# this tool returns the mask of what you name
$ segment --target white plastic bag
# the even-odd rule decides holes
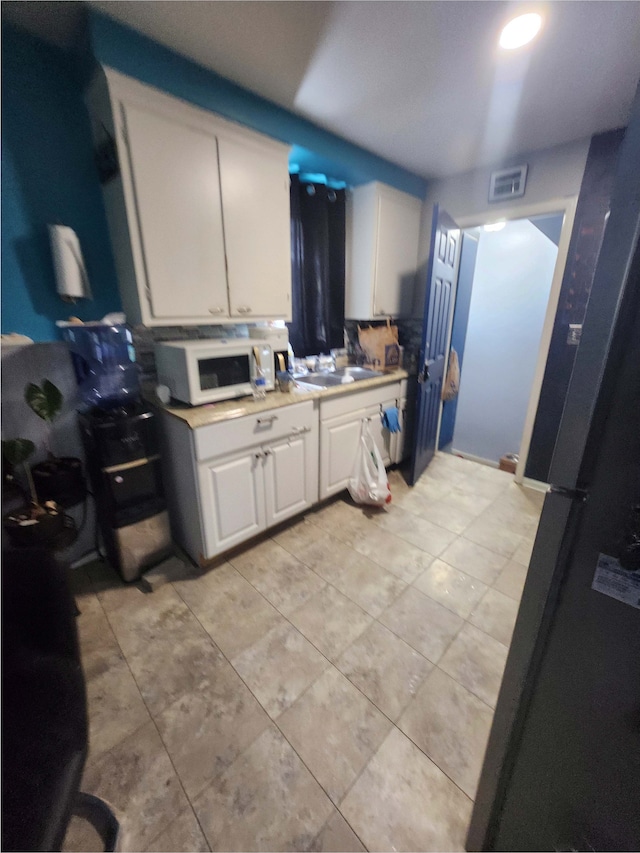
[[[348,486],[351,497],[356,503],[380,506],[391,502],[391,494],[386,471],[381,454],[370,432],[368,420],[363,420],[360,440],[353,469]]]

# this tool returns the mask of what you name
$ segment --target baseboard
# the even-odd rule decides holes
[[[78,568],[87,563],[92,562],[100,558],[100,556],[96,550],[93,550],[84,555],[77,560],[72,563],[71,566],[72,569]]]
[[[522,485],[533,490],[539,491],[545,493],[549,490],[549,484],[539,481],[530,478],[524,477],[522,481]]]
[[[480,457],[452,448],[450,452],[451,455],[455,455],[483,465],[497,469],[499,468],[499,463],[492,460],[490,460]]]

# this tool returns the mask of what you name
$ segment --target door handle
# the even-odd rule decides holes
[[[428,364],[425,363],[422,369],[418,375],[418,382],[421,384],[428,381],[430,377],[429,368]]]
[[[272,425],[274,421],[278,419],[278,415],[274,415],[264,418],[257,418],[257,426],[265,426]]]

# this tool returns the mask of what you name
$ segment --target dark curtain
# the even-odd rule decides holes
[[[345,256],[345,191],[332,189],[322,184],[302,182],[297,175],[291,175],[292,292],[292,323],[288,325],[291,345],[296,357],[327,353],[330,349],[344,347]]]

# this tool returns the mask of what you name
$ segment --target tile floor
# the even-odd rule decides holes
[[[122,817],[122,850],[177,851],[303,850],[326,851],[392,850],[462,850],[484,752],[543,496],[516,486],[509,475],[454,456],[439,454],[413,490],[392,472],[393,503],[382,511],[358,508],[343,496],[235,555],[219,567],[145,594],[135,586],[123,586],[109,568],[97,562],[73,573],[73,581],[81,614],[78,620],[90,710],[90,753],[82,787],[110,801]],[[68,850],[93,850],[86,826],[73,821],[64,847]]]

